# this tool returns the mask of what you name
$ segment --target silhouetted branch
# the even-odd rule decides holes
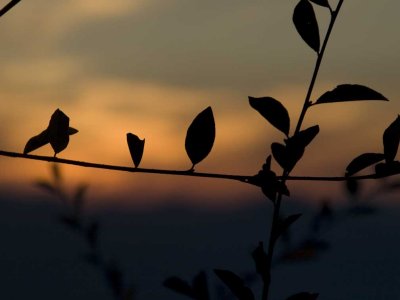
[[[80,161],[59,158],[51,156],[44,156],[25,154],[14,152],[0,150],[0,156],[29,159],[32,160],[52,162],[83,167],[101,169],[119,171],[134,173],[142,173],[157,174],[186,176],[212,178],[215,178],[240,181],[248,184],[253,175],[237,175],[213,173],[195,172],[191,170],[185,170],[181,171],[177,170],[155,169],[128,167]],[[349,180],[347,176],[289,176],[284,178],[287,180],[306,181],[314,181],[337,182]],[[351,179],[356,180],[365,180],[382,178],[391,176],[392,175],[383,176],[385,175],[370,174],[357,176],[351,176]],[[284,176],[277,176],[278,179],[282,179]]]
[[[17,4],[21,1],[19,0],[13,0],[11,1],[0,10],[0,17],[1,17],[7,13],[9,11]]]

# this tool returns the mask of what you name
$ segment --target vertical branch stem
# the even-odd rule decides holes
[[[19,0],[13,0],[11,1],[3,7],[0,11],[0,17],[2,17],[4,15],[10,10],[17,4],[21,1]]]
[[[326,33],[324,39],[322,46],[318,54],[314,69],[310,83],[307,92],[301,113],[298,120],[294,134],[295,136],[300,130],[303,122],[307,111],[311,104],[311,96],[319,71],[320,67],[325,51],[327,44],[338,14],[342,5],[344,0],[340,0],[335,10],[330,9],[331,15],[331,19]],[[272,223],[269,236],[269,241],[267,257],[267,268],[268,272],[266,280],[264,282],[262,296],[262,300],[268,300],[271,281],[271,272],[272,262],[275,246],[277,239],[275,235],[279,221],[281,204],[283,195],[282,192],[279,192],[274,203],[274,207]],[[286,170],[283,170],[282,178],[281,180],[284,185],[290,173],[290,172]]]

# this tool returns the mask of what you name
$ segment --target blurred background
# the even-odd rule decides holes
[[[292,14],[297,1],[225,0],[214,1],[170,0],[56,0],[20,1],[22,2],[0,20],[0,120],[0,150],[21,152],[29,138],[45,129],[52,114],[57,107],[70,117],[70,125],[79,130],[59,157],[100,163],[133,166],[126,143],[126,133],[131,132],[147,140],[141,167],[186,170],[192,166],[183,148],[187,127],[198,113],[208,106],[213,108],[217,132],[214,147],[209,156],[196,167],[196,171],[251,175],[256,174],[270,152],[270,144],[284,137],[249,106],[247,97],[271,96],[282,102],[290,113],[292,125],[296,124],[317,56],[300,38],[292,23]],[[248,254],[265,234],[270,208],[257,188],[230,181],[114,172],[62,166],[65,189],[72,190],[81,183],[88,185],[86,206],[91,213],[109,219],[110,236],[121,240],[108,240],[109,252],[116,257],[120,257],[137,277],[159,282],[176,271],[191,277],[201,268],[212,270],[218,257],[244,271],[252,264]],[[312,107],[306,117],[304,127],[319,124],[321,130],[292,175],[340,176],[353,158],[364,152],[383,152],[382,133],[399,113],[400,46],[398,20],[399,2],[394,0],[351,0],[344,3],[329,43],[312,99],[342,83],[363,84],[384,94],[391,102],[361,102],[329,104]],[[48,163],[0,157],[0,197],[3,207],[3,272],[7,299],[21,299],[28,294],[48,299],[56,297],[47,284],[51,278],[60,299],[88,299],[89,295],[96,295],[95,299],[109,299],[97,288],[103,284],[91,279],[86,267],[76,265],[79,242],[66,240],[68,235],[56,221],[60,208],[34,182],[52,177]],[[287,275],[294,291],[302,287],[328,291],[322,299],[346,299],[336,293],[344,288],[354,300],[375,293],[371,299],[396,298],[399,285],[388,266],[400,265],[400,260],[391,252],[392,242],[398,240],[397,193],[390,192],[374,198],[384,212],[367,219],[334,228],[331,238],[338,252],[332,252],[316,265],[293,266],[294,275]],[[338,207],[345,207],[350,199],[342,183],[291,182],[289,187],[293,196],[287,206],[289,210],[304,212],[312,218],[324,201]],[[165,236],[169,228],[186,228],[185,235],[169,236],[171,240],[157,243],[171,245],[152,255],[155,260],[165,258],[151,265],[149,258],[132,255],[135,250],[148,254],[157,239]],[[323,35],[328,21],[328,11],[315,6]],[[155,293],[146,280],[142,299],[168,298]],[[33,153],[42,155],[53,155],[51,148],[46,146]],[[186,242],[191,251],[175,253]],[[227,229],[218,237],[212,236],[220,226]],[[175,265],[174,254],[187,271]],[[369,266],[369,271],[360,273],[360,266]],[[236,248],[241,248],[231,256],[225,253]],[[136,257],[132,262],[126,258],[130,255]],[[1,7],[9,1],[0,0]],[[196,244],[201,236],[203,245]],[[250,261],[239,261],[239,256]]]

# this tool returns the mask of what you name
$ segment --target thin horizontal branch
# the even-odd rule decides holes
[[[111,165],[79,161],[48,156],[40,156],[7,151],[0,150],[0,156],[29,159],[31,160],[51,162],[90,168],[119,171],[134,173],[145,173],[154,174],[173,175],[197,177],[214,178],[232,180],[248,183],[253,176],[254,175],[233,175],[229,174],[207,173],[196,172],[192,170],[182,170],[184,171],[175,170],[155,169],[130,167]],[[344,176],[335,176],[331,177],[327,176],[288,176],[286,180],[307,181],[320,181],[331,182],[346,181],[348,178]],[[375,174],[368,174],[370,175],[354,176],[350,177],[355,180],[360,180],[377,179],[385,176],[379,176]],[[279,180],[280,176],[278,176]]]
[[[17,4],[21,1],[19,0],[13,0],[11,1],[3,7],[0,11],[0,17],[2,17],[4,15],[10,10]]]

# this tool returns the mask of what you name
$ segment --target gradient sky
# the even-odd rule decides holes
[[[40,0],[21,2],[0,21],[0,35],[2,43],[0,50],[0,120],[0,149],[21,152],[27,140],[45,128],[53,111],[60,107],[70,118],[70,125],[80,131],[58,157],[104,163],[132,166],[125,138],[127,131],[146,139],[145,151],[141,166],[152,168],[187,169],[191,166],[184,149],[186,129],[194,117],[207,106],[213,106],[217,133],[214,149],[206,160],[197,166],[196,170],[247,175],[256,173],[269,153],[269,144],[284,137],[249,107],[247,97],[273,96],[284,104],[290,112],[293,125],[297,121],[314,64],[316,55],[299,37],[291,21],[293,9],[298,1],[266,0],[202,0],[63,0],[59,1]],[[395,0],[353,0],[345,1],[329,44],[312,99],[342,83],[364,84],[384,94],[391,102],[361,102],[321,105],[309,110],[304,126],[319,124],[322,130],[292,174],[301,175],[342,175],[350,160],[363,152],[382,152],[382,133],[400,111],[400,49],[398,14],[400,3]],[[119,173],[66,166],[63,170],[70,185],[83,181],[90,185],[92,198],[120,201],[156,203],[174,197],[190,198],[197,203],[237,203],[261,195],[256,189],[242,184],[202,179],[173,178],[164,176]],[[1,157],[0,190],[36,191],[31,184],[35,179],[49,177],[49,166],[44,163]],[[341,188],[340,184],[308,184],[293,184],[292,194],[313,200],[322,198]],[[327,13],[318,7],[322,34],[326,29]],[[52,150],[47,146],[33,153],[52,156]]]

